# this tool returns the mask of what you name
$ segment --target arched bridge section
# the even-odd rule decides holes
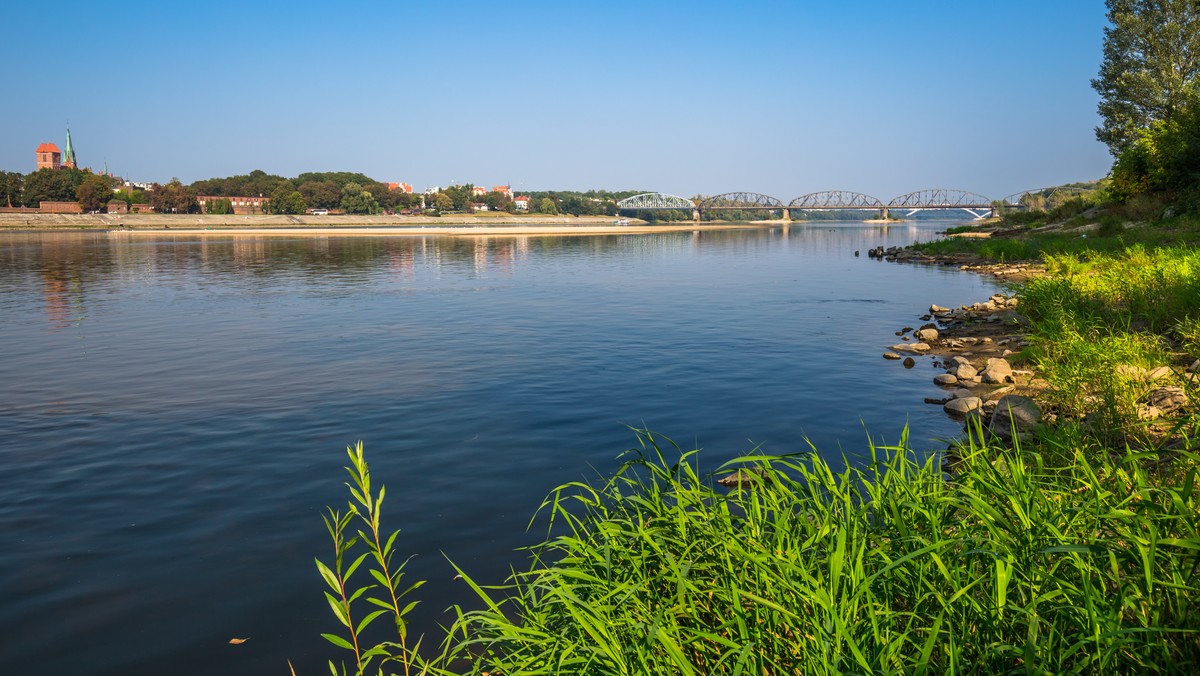
[[[772,209],[787,209],[786,205],[776,198],[759,193],[741,192],[731,192],[702,199],[697,206],[703,211],[710,210]]]
[[[978,194],[961,190],[938,188],[915,191],[893,198],[886,206],[893,208],[931,209],[991,209],[993,200]]]
[[[648,210],[681,209],[691,210],[696,207],[692,200],[674,195],[661,193],[645,193],[626,198],[617,202],[618,209],[625,210]]]
[[[788,205],[789,209],[808,210],[837,209],[879,209],[885,206],[879,199],[862,193],[842,190],[828,190],[806,194],[791,200]]]

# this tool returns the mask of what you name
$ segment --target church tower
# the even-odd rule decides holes
[[[73,146],[69,128],[67,128],[66,141],[62,161],[62,166],[73,169],[77,167],[77,160]]]

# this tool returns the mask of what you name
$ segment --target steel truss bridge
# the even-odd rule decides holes
[[[1025,207],[1021,200],[1027,195],[1041,193],[1048,189],[1027,190],[998,200],[993,200],[973,192],[951,189],[935,188],[910,192],[885,201],[863,193],[843,190],[829,190],[810,193],[795,198],[786,203],[772,196],[750,192],[731,192],[695,200],[663,193],[644,193],[621,200],[616,204],[621,211],[652,210],[691,210],[696,221],[702,219],[705,212],[731,212],[738,211],[781,212],[783,219],[790,219],[793,212],[800,211],[862,210],[877,211],[882,218],[888,218],[892,209],[901,210],[910,215],[922,210],[943,210],[960,209],[979,219],[993,215],[997,207],[1020,209]]]

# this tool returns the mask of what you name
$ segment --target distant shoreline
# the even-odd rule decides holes
[[[627,234],[662,232],[727,230],[811,223],[803,221],[759,221],[744,223],[709,221],[698,223],[690,220],[652,223],[637,219],[627,219],[628,225],[618,225],[614,216],[521,215],[499,214],[475,215],[454,215],[445,217],[348,215],[325,216],[297,215],[103,214],[5,214],[0,214],[0,231],[109,231],[115,234],[158,235],[335,236],[496,236]]]

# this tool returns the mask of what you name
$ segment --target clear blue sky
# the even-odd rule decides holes
[[[838,187],[886,198],[931,186],[966,189],[997,198],[1020,190],[1105,176],[1112,160],[1094,136],[1097,97],[1088,83],[1098,72],[1105,19],[1102,0],[754,2],[333,3],[312,1],[107,4],[69,1],[11,3],[0,23],[0,56],[9,64],[1,107],[0,169],[31,172],[38,142],[62,143],[68,122],[81,163],[139,180],[196,179],[262,170],[287,176],[322,170],[360,171],[378,180],[412,182],[416,188],[453,183],[512,184],[517,189],[646,189],[683,194],[757,191],[786,200],[807,192]]]

